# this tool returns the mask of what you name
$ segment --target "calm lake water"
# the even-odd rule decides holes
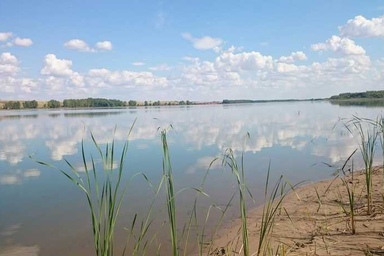
[[[37,164],[32,158],[50,163],[67,171],[66,159],[84,175],[81,156],[81,143],[83,139],[87,156],[93,154],[96,162],[100,160],[90,138],[90,131],[101,146],[111,141],[116,127],[115,137],[117,153],[121,149],[131,125],[136,121],[131,134],[124,176],[124,182],[136,173],[144,172],[156,187],[162,175],[162,149],[159,130],[172,126],[168,133],[168,137],[175,182],[177,190],[187,187],[199,187],[210,162],[218,156],[218,161],[214,162],[207,178],[205,189],[210,198],[202,198],[199,204],[202,220],[210,204],[225,205],[236,190],[234,177],[229,170],[221,165],[221,159],[227,148],[233,149],[237,157],[244,153],[247,182],[256,202],[249,201],[249,209],[263,203],[262,193],[269,162],[274,180],[282,174],[293,183],[301,181],[315,181],[331,177],[336,168],[340,167],[357,146],[357,139],[347,132],[339,120],[357,115],[361,117],[374,118],[383,113],[384,107],[373,108],[332,105],[328,102],[292,102],[256,104],[168,107],[155,108],[84,110],[46,110],[0,111],[0,256],[7,250],[27,251],[32,255],[92,255],[91,225],[86,200],[81,191],[57,170]],[[127,190],[117,228],[117,249],[120,249],[127,234],[123,227],[130,227],[135,212],[143,217],[154,197],[153,190],[142,177],[136,177]],[[177,194],[178,220],[181,228],[188,218],[196,195],[195,190],[186,190]],[[166,218],[165,200],[160,196],[155,202],[153,227],[159,227]],[[165,245],[161,247],[166,251],[168,240],[167,235],[168,227],[164,226],[158,233],[158,241]],[[235,200],[227,215],[226,220],[240,216]],[[359,169],[363,166],[358,154],[354,162]]]

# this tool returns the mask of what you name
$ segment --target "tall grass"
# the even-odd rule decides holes
[[[166,203],[168,214],[169,224],[171,237],[170,238],[172,246],[172,256],[179,256],[178,242],[177,233],[176,210],[175,192],[174,187],[172,169],[169,151],[167,140],[167,134],[166,130],[161,131],[161,136],[163,151],[163,177],[165,178],[166,194]]]
[[[36,161],[39,163],[46,166],[52,167],[57,169],[81,190],[85,196],[90,210],[94,248],[95,252],[97,256],[110,256],[114,255],[114,235],[116,222],[122,202],[124,194],[127,188],[128,184],[123,185],[122,182],[123,171],[128,147],[128,138],[124,144],[120,155],[118,159],[119,161],[117,168],[114,165],[116,157],[115,154],[115,140],[113,139],[111,143],[107,143],[104,149],[100,147],[92,133],[91,134],[92,142],[102,161],[102,172],[98,172],[98,166],[93,156],[87,157],[85,152],[84,139],[81,143],[81,152],[84,170],[85,170],[85,182],[79,172],[68,160],[64,160],[69,168],[69,171],[64,170],[42,161]],[[129,136],[134,125],[130,128],[127,138]],[[91,164],[88,164],[89,157]]]
[[[351,233],[354,234],[356,233],[355,216],[355,203],[356,205],[355,198],[355,188],[356,184],[354,182],[354,169],[353,160],[351,167],[347,169],[350,172],[351,176],[351,181],[349,182],[346,177],[347,176],[347,172],[346,168],[348,163],[357,150],[357,148],[348,158],[345,162],[341,169],[340,169],[343,175],[341,178],[342,183],[346,189],[347,191],[349,206],[349,213],[350,219]],[[342,209],[346,212],[347,212],[344,208]]]
[[[183,232],[180,239],[178,232],[176,195],[188,187],[175,192],[175,186],[166,129],[160,131],[162,150],[162,177],[157,187],[154,187],[146,175],[142,173],[135,173],[127,182],[123,182],[123,177],[126,167],[125,163],[129,143],[128,139],[133,129],[134,123],[128,133],[127,138],[119,154],[117,156],[114,135],[112,142],[105,144],[102,148],[91,132],[91,140],[97,156],[87,155],[83,139],[81,143],[82,168],[84,175],[67,160],[64,160],[69,170],[62,169],[41,161],[36,162],[57,169],[83,192],[90,210],[90,214],[95,255],[100,256],[110,256],[117,255],[114,246],[115,227],[125,193],[131,181],[138,175],[142,176],[153,190],[154,197],[146,214],[142,218],[136,213],[131,221],[131,226],[125,229],[128,231],[126,242],[121,255],[146,255],[151,244],[156,242],[161,228],[154,234],[149,234],[154,220],[152,216],[154,205],[161,191],[165,191],[165,203],[167,210],[168,221],[162,225],[169,226],[171,247],[170,255],[179,256],[184,249],[183,255],[187,255],[187,246],[193,225],[197,226],[197,213],[198,209],[197,196],[202,195],[209,197],[204,191],[204,185],[212,163],[218,159],[212,161],[205,174],[200,188],[191,188],[197,192],[189,222],[184,227]],[[197,232],[198,255],[203,255],[203,247],[206,228],[212,209],[219,209],[221,215],[217,220],[217,224],[209,242],[211,242],[236,194],[239,193],[239,209],[241,218],[242,246],[243,255],[247,256],[251,255],[249,247],[249,234],[247,220],[247,206],[246,201],[247,193],[253,201],[253,197],[246,183],[243,153],[239,164],[232,149],[226,149],[223,159],[223,165],[228,166],[236,181],[238,189],[229,200],[223,209],[215,204],[211,204],[206,214],[204,225]],[[265,186],[265,204],[263,210],[258,251],[256,255],[261,255],[271,249],[268,240],[269,235],[274,226],[275,218],[286,194],[286,187],[287,183],[283,181],[281,176],[269,194],[268,189],[270,177],[270,167],[269,165]],[[157,244],[156,255],[160,255],[161,244]],[[100,157],[102,165],[97,162]]]
[[[359,144],[360,151],[363,159],[364,165],[364,170],[367,194],[367,215],[371,214],[372,208],[372,185],[373,163],[374,158],[376,142],[378,135],[377,129],[377,125],[372,124],[371,122],[367,122],[368,119],[364,119],[354,116],[349,123],[356,129],[360,139]],[[346,126],[349,131],[352,132],[348,126]]]
[[[273,229],[275,223],[275,219],[278,214],[284,200],[284,199],[288,192],[286,189],[288,183],[283,180],[282,174],[275,184],[270,193],[268,193],[269,182],[270,176],[270,163],[269,165],[266,180],[264,194],[264,202],[262,214],[261,219],[259,239],[257,255],[267,255],[270,234]],[[294,186],[290,186],[293,191],[296,186],[295,184]],[[286,215],[290,218],[288,214]]]
[[[244,252],[244,256],[250,255],[249,248],[249,243],[247,223],[247,219],[246,200],[245,196],[247,191],[252,198],[252,195],[247,187],[245,180],[244,165],[244,154],[241,155],[241,163],[239,167],[235,157],[234,153],[232,149],[227,149],[225,155],[223,159],[223,163],[228,166],[231,170],[236,179],[237,184],[239,189],[239,208],[241,216],[241,220],[242,242],[242,247]]]

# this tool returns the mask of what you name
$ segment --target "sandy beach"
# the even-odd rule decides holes
[[[267,244],[272,255],[384,255],[384,205],[383,172],[381,168],[376,167],[373,172],[373,179],[372,207],[371,214],[367,215],[367,204],[365,184],[365,176],[363,172],[355,172],[353,177],[349,174],[345,179],[350,188],[354,187],[355,199],[355,216],[356,234],[352,234],[349,212],[349,203],[347,190],[339,176],[327,180],[305,185],[292,191],[286,196],[277,216]],[[230,227],[222,229],[206,251],[208,255],[243,255],[240,230],[241,224],[240,220],[234,220]],[[250,250],[250,255],[257,255],[261,218],[263,208],[262,206],[249,213],[248,223]]]

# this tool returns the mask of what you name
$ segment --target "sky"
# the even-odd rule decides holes
[[[272,0],[268,1],[250,0],[167,0],[162,1],[138,0],[49,0],[0,0],[0,100],[40,100],[97,97],[127,100],[169,100],[220,101],[224,99],[289,99],[322,98],[341,93],[384,89],[384,0]]]

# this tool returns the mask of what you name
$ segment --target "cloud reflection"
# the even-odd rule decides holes
[[[375,118],[381,109],[347,108],[338,108],[326,102],[315,103],[303,102],[296,103],[256,104],[233,106],[208,106],[161,108],[139,108],[134,112],[119,110],[119,115],[105,115],[93,116],[91,111],[80,118],[75,118],[60,116],[52,118],[48,115],[40,115],[26,123],[24,119],[10,120],[3,124],[0,133],[0,139],[4,140],[0,148],[0,160],[6,161],[15,166],[22,161],[26,154],[35,151],[25,144],[33,140],[43,139],[45,145],[49,151],[52,160],[59,161],[65,157],[79,153],[81,140],[91,141],[89,134],[90,130],[99,144],[104,144],[113,140],[122,141],[126,140],[131,125],[137,117],[132,133],[129,138],[131,142],[138,141],[137,148],[144,149],[156,146],[160,143],[159,132],[158,128],[165,128],[172,124],[174,135],[169,136],[170,143],[176,143],[189,150],[201,150],[208,147],[215,147],[218,152],[223,152],[228,146],[236,152],[247,152],[256,153],[268,148],[279,147],[288,147],[296,151],[307,152],[314,156],[325,157],[331,162],[338,162],[347,157],[350,153],[352,145],[356,145],[354,138],[345,134],[341,136],[342,127],[332,128],[341,117],[348,117],[354,114],[366,117]],[[15,178],[7,177],[7,182],[16,182]],[[247,132],[251,135],[250,139],[245,140]]]
[[[40,176],[41,175],[41,171],[37,169],[29,169],[24,171],[18,170],[14,171],[7,174],[3,175],[0,176],[0,184],[5,185],[19,185],[23,183],[24,181],[32,178],[36,178]]]

